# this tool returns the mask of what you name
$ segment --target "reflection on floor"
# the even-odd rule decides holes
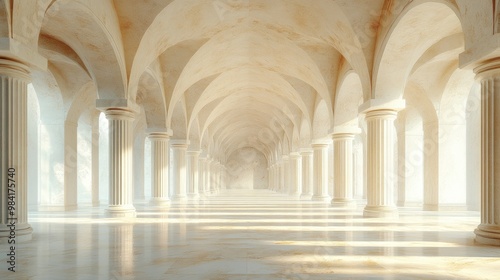
[[[64,213],[35,212],[30,214],[30,222],[36,232],[32,241],[17,247],[17,273],[8,272],[6,262],[7,244],[0,244],[0,279],[140,279],[144,280],[157,279],[191,280],[202,279],[301,279],[497,279],[500,274],[500,248],[473,244],[473,231],[479,221],[478,213],[466,212],[428,212],[401,210],[401,216],[398,220],[363,219],[361,207],[352,211],[336,209],[324,203],[294,201],[283,195],[264,191],[231,191],[200,200],[197,204],[189,203],[185,205],[174,204],[164,212],[139,205],[137,219],[112,220],[103,217],[104,208],[90,208]]]

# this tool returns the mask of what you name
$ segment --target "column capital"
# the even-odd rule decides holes
[[[289,155],[282,155],[282,161],[287,161],[291,158],[290,157]]]
[[[313,149],[324,148],[329,146],[332,142],[332,140],[330,139],[324,138],[326,139],[319,139],[313,140],[312,144],[311,145]]]
[[[188,150],[187,153],[188,156],[197,156],[199,157],[201,153],[201,151],[199,150],[195,151],[197,150]]]
[[[301,157],[301,154],[298,152],[291,152],[289,158],[292,160],[297,159]]]
[[[313,155],[314,152],[312,148],[301,148],[303,149],[299,149],[301,150],[299,151],[302,156]]]
[[[136,115],[141,110],[139,105],[135,103],[135,102],[128,99],[97,99],[96,102],[96,108],[101,111],[105,113],[110,110],[122,110],[132,112]]]
[[[190,141],[189,140],[175,139],[174,140],[170,140],[171,147],[175,149],[187,149],[190,143]]]
[[[335,127],[330,134],[333,140],[339,140],[343,139],[347,140],[349,139],[353,139],[356,135],[361,133],[361,129],[357,127],[351,126],[353,127]]]
[[[474,73],[476,74],[476,78],[481,79],[500,76],[500,58],[496,58],[484,62],[478,66],[474,68]]]
[[[394,99],[390,100],[380,99],[371,99],[361,105],[358,109],[359,114],[366,114],[368,118],[370,114],[373,115],[375,111],[380,113],[381,115],[384,111],[388,114],[395,114],[405,108],[406,104],[405,100],[401,99]]]
[[[4,75],[10,77],[16,78],[27,82],[31,80],[30,74],[30,70],[28,66],[20,62],[12,60],[1,58],[0,59],[0,75]]]
[[[103,111],[105,115],[108,120],[133,120],[135,117],[136,113],[137,112],[127,108],[108,108],[104,110]]]

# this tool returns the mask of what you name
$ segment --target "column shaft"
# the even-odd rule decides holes
[[[198,166],[200,151],[189,151],[187,152],[188,178],[188,194],[191,199],[198,199],[200,191],[199,190],[199,164]]]
[[[485,65],[476,69],[476,73],[481,82],[481,223],[475,231],[476,237],[476,241],[483,244],[500,245],[500,141],[500,129],[496,129],[500,126],[500,61],[497,60],[488,65]]]
[[[105,115],[109,121],[109,160],[110,172],[109,181],[110,185],[108,214],[113,217],[135,217],[136,213],[133,204],[133,187],[132,183],[133,163],[133,154],[132,123],[134,116],[134,112],[125,108],[121,109],[112,108],[105,111]]]
[[[8,60],[0,59],[0,111],[1,147],[0,156],[1,160],[0,165],[0,189],[2,193],[0,196],[0,242],[10,241],[9,237],[14,236],[16,241],[26,241],[32,238],[32,229],[28,222],[27,199],[27,129],[27,84],[30,78],[28,68],[20,63]],[[15,229],[8,224],[15,221]],[[9,206],[14,207],[9,210]]]
[[[368,190],[367,205],[364,210],[364,216],[369,217],[398,217],[398,212],[394,202],[394,188],[396,175],[394,165],[395,140],[396,136],[394,122],[397,116],[397,111],[390,109],[379,109],[367,112],[366,117],[367,127],[368,131],[367,136],[368,153],[367,158],[367,169]]]
[[[151,203],[153,206],[162,207],[169,205],[169,194],[168,190],[169,180],[169,135],[166,133],[150,133],[148,137],[151,143],[151,195],[152,193]]]
[[[351,206],[355,206],[355,203],[353,199],[353,148],[354,134],[333,134],[334,154],[334,159],[333,163],[334,167],[334,197],[332,201],[333,205],[342,207]]]
[[[290,156],[290,177],[291,190],[290,194],[295,197],[300,197],[302,189],[302,159],[300,154],[298,153],[292,153]]]
[[[187,182],[186,157],[186,153],[189,143],[185,140],[172,140],[171,143],[173,162],[172,182],[173,186],[172,193],[172,200],[181,201],[185,200],[187,197]]]
[[[304,150],[301,152],[302,160],[302,189],[301,198],[306,200],[310,200],[312,197],[314,180],[313,175],[314,170],[313,165],[313,151],[311,150]]]
[[[312,145],[314,152],[313,158],[314,162],[314,168],[313,193],[312,200],[319,201],[329,201],[330,199],[328,192],[328,145],[325,141],[325,143],[316,143]]]

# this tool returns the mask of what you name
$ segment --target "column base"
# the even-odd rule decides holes
[[[186,196],[188,195],[173,195],[171,198],[172,201],[175,202],[182,202],[186,201],[188,197]]]
[[[312,198],[312,194],[301,194],[300,199],[303,200],[311,200]]]
[[[369,218],[398,218],[399,216],[398,210],[396,207],[380,206],[366,206],[363,213],[363,216]]]
[[[424,204],[423,206],[423,210],[426,211],[439,211],[439,205],[435,204]]]
[[[342,199],[334,198],[333,200],[332,198],[331,204],[333,207],[340,208],[354,208],[357,206],[356,201],[355,201],[351,199]]]
[[[154,207],[159,208],[166,208],[170,206],[170,200],[166,198],[152,198],[149,204]]]
[[[200,195],[198,194],[189,194],[188,196],[189,200],[198,200],[200,199]]]
[[[124,205],[116,206],[112,205],[114,206],[109,206],[107,210],[106,211],[107,216],[113,218],[135,218],[137,213],[135,207],[132,205]]]
[[[33,230],[29,224],[25,223],[23,224],[16,224],[15,227],[15,232],[12,232],[12,236],[11,234],[11,230],[8,226],[8,225],[1,224],[0,227],[0,244],[3,244],[8,243],[9,239],[11,236],[15,238],[16,243],[21,242],[26,242],[31,240],[32,236]]]
[[[478,243],[487,245],[491,245],[500,246],[500,226],[484,225],[480,224],[478,227],[474,232],[476,234],[475,241]]]
[[[92,203],[92,207],[99,207],[100,205],[100,201],[93,201]]]
[[[300,199],[301,195],[301,193],[291,193],[289,194],[292,198],[299,199]]]
[[[329,202],[331,198],[328,196],[321,196],[313,195],[311,199],[313,201]]]
[[[72,211],[77,209],[77,205],[39,205],[38,207],[38,211],[43,212],[59,212]]]

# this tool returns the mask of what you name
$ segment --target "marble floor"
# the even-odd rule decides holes
[[[263,190],[257,191],[229,191],[186,205],[174,204],[168,209],[160,212],[138,204],[138,217],[134,219],[109,219],[104,217],[104,208],[84,208],[70,212],[30,212],[30,222],[35,231],[33,241],[17,246],[17,273],[8,272],[6,262],[7,244],[0,244],[0,279],[45,279],[49,280],[68,279],[112,279],[116,280],[135,279],[147,280],[154,279],[192,280],[201,279],[295,279],[299,280],[318,279],[500,279],[500,247],[474,245],[473,232],[479,221],[478,212],[424,212],[413,209],[401,209],[400,219],[366,219],[362,217],[362,206],[354,210],[336,209],[324,203],[295,201],[283,195]]]

